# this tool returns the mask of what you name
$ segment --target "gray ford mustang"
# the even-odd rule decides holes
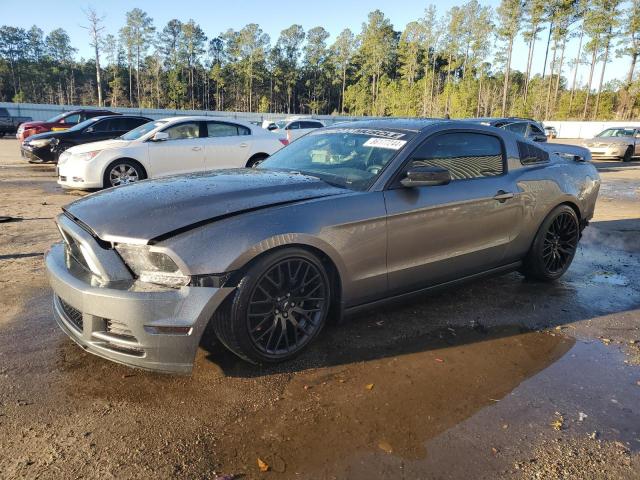
[[[56,220],[64,241],[52,246],[45,259],[54,295],[54,308],[59,326],[84,349],[103,357],[137,367],[172,372],[190,372],[202,334],[215,335],[230,351],[255,364],[283,361],[299,353],[319,334],[328,317],[338,318],[357,309],[487,275],[517,270],[534,280],[553,281],[566,271],[574,256],[582,230],[593,214],[600,181],[594,166],[578,157],[562,157],[501,129],[464,122],[417,120],[356,121],[316,130],[278,152],[255,169],[225,170],[153,180],[106,190],[71,203]]]

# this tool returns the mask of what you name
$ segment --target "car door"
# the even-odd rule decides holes
[[[252,148],[253,136],[252,138],[250,128],[230,122],[212,121],[206,121],[205,169],[210,170],[228,168],[241,168],[245,167],[249,158]]]
[[[149,120],[145,118],[131,117],[120,117],[111,119],[112,125],[112,136],[109,138],[115,138],[120,136],[134,129],[143,124],[148,123]]]
[[[148,140],[148,160],[151,176],[156,177],[182,173],[197,172],[204,170],[205,146],[205,139],[202,134],[204,127],[200,121],[186,121],[171,125],[162,130],[169,135],[168,139],[160,141]]]
[[[640,129],[636,129],[634,133],[634,146],[635,144],[634,152],[634,156],[640,156]]]
[[[104,119],[97,121],[85,129],[82,136],[82,143],[86,143],[110,139],[120,135],[116,133],[117,125],[113,119]]]
[[[484,271],[501,265],[512,242],[520,231],[522,211],[516,185],[507,172],[505,148],[501,137],[483,132],[460,131],[436,134],[428,139],[412,153],[407,164],[445,168],[450,172],[452,180],[446,185],[407,188],[397,185],[384,193],[388,214],[388,279],[391,292],[396,293],[437,284]]]

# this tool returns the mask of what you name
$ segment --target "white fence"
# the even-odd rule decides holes
[[[265,120],[278,120],[294,115],[267,113],[237,112],[223,111],[191,110],[165,109],[129,108],[114,107],[105,107],[105,109],[116,112],[143,116],[155,119],[174,116],[186,116],[190,115],[224,117],[253,122],[261,122]],[[0,107],[7,108],[11,116],[28,116],[35,120],[45,120],[66,111],[82,108],[96,109],[96,106],[64,105],[38,104],[18,103],[0,102]],[[327,115],[296,115],[296,117],[312,118],[319,119],[328,124],[340,121],[346,121],[369,117],[362,117]]]
[[[611,121],[609,122],[585,121],[545,121],[544,126],[551,126],[555,127],[558,133],[558,138],[579,138],[581,139],[593,137],[607,128],[616,127],[627,127],[629,126],[640,127],[640,121],[618,122]]]
[[[254,122],[260,122],[264,120],[276,120],[286,118],[286,114],[240,112],[193,110],[159,109],[129,108],[108,108],[110,110],[122,113],[141,115],[155,119],[172,116],[199,115],[231,118]],[[556,127],[559,138],[591,138],[606,128],[620,126],[640,126],[640,121],[632,122],[546,121],[544,125]],[[81,108],[96,108],[92,106],[60,105],[15,103],[0,103],[0,107],[7,108],[12,116],[28,116],[36,120],[45,120],[65,111]],[[336,122],[371,118],[375,117],[365,117],[330,115],[295,115],[302,117],[319,119],[328,124]]]

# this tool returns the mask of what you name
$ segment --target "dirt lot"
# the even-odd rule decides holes
[[[75,197],[56,188],[53,166],[30,166],[20,159],[16,140],[0,139],[0,214],[23,218],[18,222],[0,224],[0,478],[272,478],[339,479],[550,478],[600,479],[640,478],[640,163],[598,162],[603,181],[597,212],[568,274],[553,286],[527,282],[516,273],[464,286],[408,304],[370,312],[327,330],[316,344],[296,361],[270,370],[248,366],[222,350],[200,351],[192,377],[167,376],[129,369],[84,353],[58,329],[53,320],[41,254],[59,238],[52,218]],[[258,459],[269,465],[269,472],[260,473]]]

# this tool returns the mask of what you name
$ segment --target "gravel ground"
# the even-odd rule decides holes
[[[267,369],[248,366],[219,347],[199,350],[193,376],[167,376],[130,369],[86,354],[56,328],[41,255],[59,237],[53,221],[61,206],[77,198],[56,188],[53,166],[32,166],[20,159],[16,140],[0,139],[0,214],[22,218],[0,227],[0,478],[362,478],[499,478],[636,479],[640,473],[640,163],[597,162],[603,181],[595,218],[586,231],[569,273],[553,286],[527,282],[516,273],[471,284],[405,304],[372,311],[328,328],[310,350],[292,363]],[[261,473],[258,458],[270,469]]]

